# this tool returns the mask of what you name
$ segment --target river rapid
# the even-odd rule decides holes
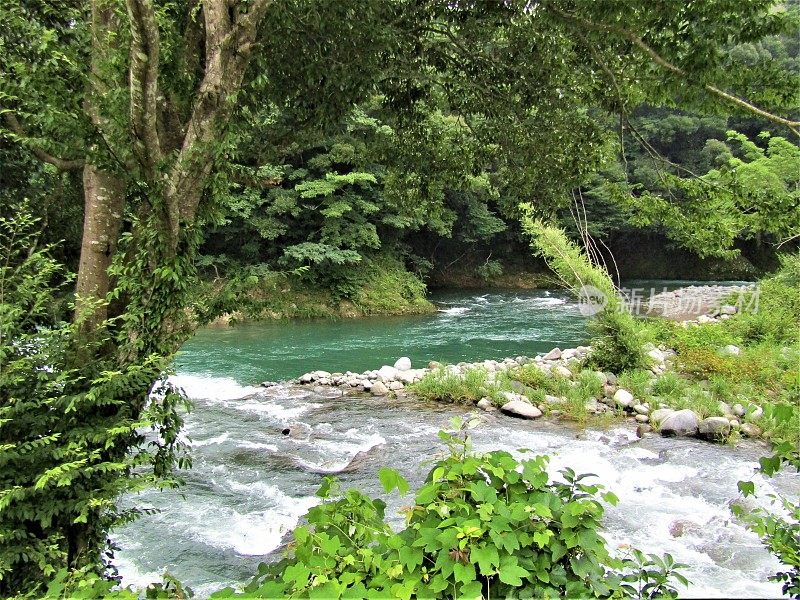
[[[343,468],[358,452],[369,451],[360,469],[339,476],[344,486],[383,496],[376,474],[380,466],[393,466],[417,488],[442,449],[435,434],[454,416],[468,415],[468,407],[422,402],[418,400],[344,396],[336,389],[314,390],[283,383],[266,389],[257,385],[262,380],[285,381],[311,369],[364,371],[409,355],[416,366],[426,366],[429,360],[455,362],[524,355],[577,345],[586,339],[585,323],[575,303],[556,291],[475,294],[455,293],[434,297],[441,309],[436,315],[333,322],[315,321],[257,325],[200,331],[180,352],[172,379],[194,400],[194,410],[187,416],[184,434],[191,444],[194,466],[182,491],[146,492],[128,501],[159,510],[113,532],[119,547],[115,562],[126,584],[147,584],[167,570],[203,597],[223,585],[246,581],[260,562],[270,559],[284,536],[317,500],[314,494],[323,477],[318,472]],[[764,447],[744,444],[734,448],[687,439],[637,438],[631,426],[619,425],[607,431],[578,431],[561,422],[521,421],[485,412],[473,436],[477,450],[526,448],[551,456],[551,472],[570,466],[578,472],[593,472],[621,501],[606,511],[606,536],[612,547],[628,544],[649,552],[669,552],[679,561],[692,565],[687,575],[694,582],[683,597],[774,597],[780,595],[779,585],[765,581],[778,565],[754,536],[732,518],[728,503],[737,496],[736,482],[751,476]],[[762,492],[799,493],[797,479],[784,475],[774,480],[756,479]],[[395,495],[386,498],[395,523],[401,525],[398,507],[409,502]]]

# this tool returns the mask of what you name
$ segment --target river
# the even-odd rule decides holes
[[[568,347],[586,341],[585,322],[575,303],[559,292],[442,293],[434,298],[440,309],[435,315],[336,321],[303,321],[202,330],[181,349],[172,378],[194,400],[195,408],[186,418],[185,437],[191,442],[194,464],[181,491],[142,493],[135,502],[159,510],[117,530],[113,537],[121,547],[115,561],[127,584],[142,584],[159,578],[164,569],[192,587],[200,598],[225,584],[245,581],[280,543],[283,536],[314,503],[321,477],[297,466],[328,470],[343,466],[359,451],[372,449],[364,468],[341,476],[342,483],[373,495],[382,495],[376,474],[382,464],[398,468],[416,488],[429,469],[429,461],[442,451],[436,436],[452,416],[468,414],[467,408],[402,399],[341,397],[337,389],[325,394],[285,384],[266,389],[256,385],[263,380],[284,381],[313,369],[361,371],[393,363],[398,356],[409,356],[417,367],[431,360],[454,362],[537,354],[555,346]],[[592,472],[621,499],[617,507],[607,509],[606,536],[612,545],[630,544],[649,552],[667,552],[692,566],[687,575],[695,583],[681,595],[688,597],[776,597],[781,588],[765,579],[778,566],[754,535],[732,519],[728,502],[737,496],[736,481],[750,477],[763,448],[744,444],[737,448],[654,436],[639,440],[631,427],[621,424],[607,431],[577,431],[563,424],[514,420],[501,416],[483,415],[485,423],[473,432],[477,450],[528,448],[552,456],[551,471],[569,466],[580,472]],[[798,493],[797,480],[786,477],[759,482],[760,490]],[[390,496],[388,514],[408,500]]]

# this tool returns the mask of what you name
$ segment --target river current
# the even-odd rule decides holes
[[[384,464],[398,469],[415,488],[420,485],[433,459],[443,451],[436,434],[453,417],[469,414],[468,408],[402,399],[342,396],[338,390],[321,391],[284,384],[264,389],[258,385],[263,380],[285,381],[312,369],[361,371],[393,363],[398,356],[410,356],[416,368],[432,360],[454,362],[537,354],[556,346],[571,347],[586,341],[585,322],[575,303],[559,292],[445,293],[435,297],[440,310],[435,315],[338,321],[313,321],[251,325],[201,331],[181,349],[172,378],[194,401],[194,410],[187,417],[184,435],[191,443],[194,466],[182,491],[145,492],[130,501],[159,510],[117,530],[113,537],[121,548],[115,561],[127,585],[158,580],[165,570],[193,588],[199,598],[227,584],[246,581],[261,561],[269,560],[284,536],[317,500],[314,494],[323,477],[317,472],[342,468],[358,452],[369,451],[369,457],[357,471],[339,475],[344,486],[383,496],[376,472]],[[649,552],[670,552],[677,560],[692,565],[687,574],[693,583],[683,597],[776,597],[781,587],[765,580],[778,566],[755,536],[732,518],[728,503],[737,496],[736,481],[751,477],[764,447],[742,444],[735,448],[686,439],[637,438],[633,428],[622,424],[606,431],[579,431],[562,424],[481,414],[484,423],[472,432],[477,450],[526,448],[551,456],[552,474],[565,467],[594,474],[621,499],[618,506],[607,508],[605,536],[613,547],[628,544]],[[756,479],[762,492],[798,493],[798,481],[785,475],[775,480]],[[387,512],[400,524],[397,508],[409,500],[389,495]]]

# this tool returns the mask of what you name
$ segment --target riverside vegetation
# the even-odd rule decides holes
[[[695,257],[745,255],[766,266],[798,242],[796,146],[798,92],[797,2],[706,0],[688,3],[628,3],[588,1],[494,2],[357,1],[183,0],[9,0],[0,4],[0,199],[0,596],[136,596],[136,591],[115,589],[110,530],[146,509],[120,509],[119,496],[149,486],[178,486],[190,460],[180,436],[185,400],[165,381],[165,368],[195,327],[235,308],[261,282],[288,296],[282,273],[366,313],[420,302],[420,282],[398,274],[398,263],[415,278],[460,264],[466,248],[480,247],[466,268],[490,277],[524,246],[519,201],[532,198],[536,218],[563,226],[574,214],[572,234],[592,254],[590,239],[611,231],[623,239],[636,228],[689,248]],[[496,546],[500,569],[473,514],[490,514],[457,484],[477,484],[472,474],[429,481],[460,520],[441,541],[439,571],[424,581],[432,556],[391,568],[405,595],[418,582],[477,592],[531,586],[600,594],[671,595],[669,559],[643,569],[611,563],[593,531],[600,516],[589,487],[550,485],[530,462],[528,482],[519,483],[504,455],[474,459],[494,470],[498,489],[547,495],[552,516],[525,517],[526,549]],[[692,378],[707,374],[721,390],[728,379],[740,388],[772,393],[763,408],[765,423],[784,422],[794,383],[775,385],[763,365],[782,369],[769,314],[710,330],[746,345],[740,357],[719,357],[685,332],[661,330]],[[340,570],[348,587],[362,583],[392,594],[388,581],[363,573],[371,547],[348,552],[346,537],[303,535],[299,543],[314,551],[286,564],[279,580],[299,595],[314,594]],[[642,380],[640,331],[628,317],[609,310],[599,316],[596,347],[615,351],[594,356]],[[797,555],[792,524],[767,515],[754,525],[789,566]],[[255,294],[255,314],[319,314],[301,301],[274,302]],[[766,471],[794,458],[791,441],[773,435],[777,454],[762,465]],[[198,296],[202,279],[221,267],[227,282],[207,286],[218,298]],[[558,273],[559,258],[539,249],[561,278],[597,275],[590,267]],[[185,597],[179,582],[170,580],[142,594]],[[379,505],[350,494],[369,519]],[[384,282],[369,269],[377,264],[394,273]],[[785,572],[789,593],[796,588],[796,569]],[[549,536],[541,526],[547,521],[565,526]],[[447,472],[472,459],[460,453]],[[478,542],[476,575],[469,539]],[[304,580],[310,561],[321,576]],[[573,555],[557,548],[577,543]]]

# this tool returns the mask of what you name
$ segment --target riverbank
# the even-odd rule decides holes
[[[239,322],[273,321],[302,318],[321,318],[336,319],[372,316],[420,315],[434,313],[437,309],[427,298],[427,288],[420,278],[405,270],[401,264],[389,261],[379,263],[351,289],[333,289],[318,285],[296,274],[275,271],[250,269],[231,277],[204,281],[197,293],[194,311],[200,321],[208,321],[209,326],[225,326]]]
[[[655,432],[665,436],[690,436],[716,442],[734,442],[741,437],[770,438],[776,425],[768,418],[762,418],[773,400],[784,392],[782,386],[793,365],[800,364],[800,353],[786,344],[765,354],[763,346],[754,352],[725,341],[723,336],[709,328],[726,325],[729,320],[752,318],[742,310],[752,310],[759,290],[751,286],[692,286],[654,296],[649,308],[658,307],[662,316],[684,318],[671,326],[692,333],[663,335],[664,320],[653,320],[654,338],[674,339],[675,344],[646,344],[649,368],[622,373],[602,372],[585,367],[592,347],[556,348],[532,358],[520,356],[443,366],[433,361],[423,368],[413,368],[410,358],[402,357],[394,363],[360,373],[315,371],[302,375],[292,383],[315,386],[315,391],[334,386],[344,394],[369,394],[376,397],[411,395],[428,400],[464,403],[485,411],[499,411],[506,416],[524,419],[552,418],[601,427],[621,418],[634,424],[640,437]],[[729,379],[737,371],[748,374],[749,394],[740,394]],[[684,347],[686,334],[694,337],[693,348],[686,352]]]

